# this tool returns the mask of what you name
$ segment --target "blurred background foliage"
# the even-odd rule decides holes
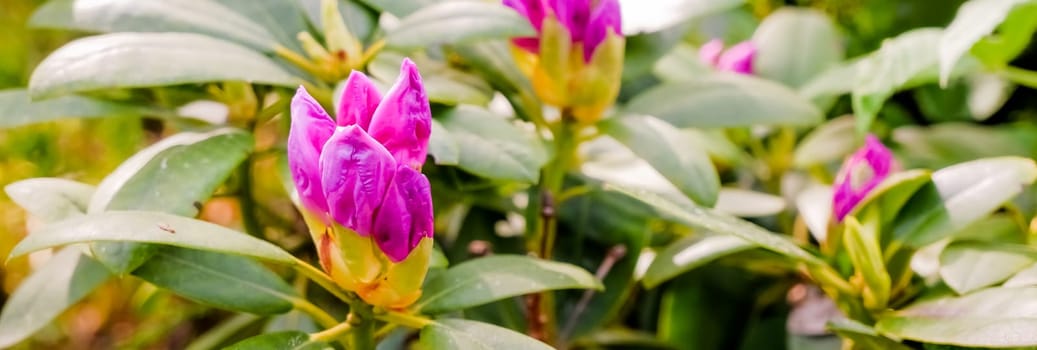
[[[834,336],[810,335],[818,326],[809,322],[832,310],[804,310],[818,292],[797,283],[777,257],[760,250],[749,250],[722,258],[655,288],[610,289],[602,300],[627,300],[609,308],[590,307],[603,313],[584,313],[569,331],[579,333],[583,326],[618,315],[623,327],[591,335],[587,347],[703,349],[777,349],[780,343],[796,349],[831,348]],[[955,82],[946,90],[933,83],[894,94],[879,113],[882,117],[876,129],[895,140],[891,145],[908,167],[936,168],[976,158],[1004,155],[1037,156],[1037,129],[1033,125],[1037,97],[1032,89],[1004,87],[1003,103],[981,117],[967,105],[969,92],[981,85]],[[22,348],[181,348],[230,314],[206,308],[152,288],[136,288],[140,281],[114,280],[72,310]],[[31,177],[61,177],[94,184],[138,150],[172,133],[164,123],[139,117],[59,120],[0,130],[0,185]],[[912,29],[931,26],[944,27],[952,20],[962,0],[749,0],[745,5],[677,27],[669,35],[693,48],[717,36],[729,43],[750,39],[761,20],[783,6],[800,6],[821,9],[838,23],[848,60],[877,50],[884,40]],[[609,193],[593,193],[565,203],[563,222],[577,235],[560,237],[558,257],[589,267],[597,266],[618,244],[630,251],[662,246],[677,237],[666,223],[640,219],[646,209]],[[43,0],[2,0],[0,7],[0,89],[25,86],[34,66],[53,50],[77,36],[71,32],[27,28],[26,21]],[[489,242],[497,252],[522,251],[521,242],[492,232],[508,219],[504,209],[511,203],[483,203],[471,207],[456,228],[468,234],[443,250],[450,261],[459,261],[479,253],[473,241]],[[264,220],[297,221],[279,182],[275,157],[256,163],[257,182],[254,186],[256,202],[268,203]],[[4,194],[0,194],[0,256],[5,256],[33,224]],[[508,300],[465,311],[467,317],[523,327],[515,302]],[[239,202],[216,195],[200,215],[208,220],[234,227],[245,225],[237,215]],[[3,299],[31,270],[33,256],[14,259],[3,266]],[[474,178],[463,172],[432,167],[431,174],[449,173],[466,188],[434,183],[438,196],[473,190]],[[642,88],[658,82],[660,77],[627,70],[621,99],[629,99]],[[742,149],[736,149],[736,157],[713,157],[725,183],[738,181]],[[280,143],[277,123],[257,129],[257,149],[268,149]],[[783,232],[794,223],[791,217],[779,215],[754,220],[760,225]],[[267,234],[283,246],[297,247],[307,239],[285,231]],[[834,99],[828,118],[852,113],[850,95]],[[637,266],[636,259],[622,259],[609,276],[628,279]],[[628,52],[651,52],[645,49],[662,40],[658,37],[628,40]],[[1034,70],[1037,66],[1032,46],[1016,58],[1011,65]],[[760,143],[768,147],[789,147],[779,132],[764,136]],[[298,317],[290,314],[267,327],[300,328]],[[255,317],[235,316],[235,323],[220,323],[221,327],[254,327]],[[726,135],[740,145],[757,136],[735,130]],[[792,148],[783,153],[772,149],[768,154],[784,157],[773,164],[792,163]],[[623,330],[629,328],[656,331],[661,341]],[[764,183],[769,193],[781,193],[781,183]],[[583,245],[566,244],[565,239],[594,238]],[[566,292],[565,298],[580,299],[582,290]],[[606,285],[630,284],[625,281],[606,281]],[[796,308],[807,315],[789,315]],[[643,72],[653,69],[653,64],[644,64]],[[800,336],[787,330],[803,330]],[[588,209],[592,199],[596,209]]]

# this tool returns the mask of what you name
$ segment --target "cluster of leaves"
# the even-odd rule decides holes
[[[507,38],[534,34],[529,24],[510,9],[490,1],[342,1],[339,7],[350,31],[376,52],[363,67],[377,82],[390,83],[403,56],[419,65],[435,112],[426,173],[433,185],[437,232],[433,267],[414,310],[433,318],[427,323],[388,318],[388,324],[414,327],[380,331],[381,346],[476,349],[548,349],[526,332],[561,348],[672,348],[685,349],[774,348],[776,338],[792,348],[833,348],[832,332],[857,349],[915,348],[925,346],[1020,347],[1037,345],[1036,313],[1026,300],[1035,293],[1037,253],[1029,243],[1029,225],[1037,211],[1030,186],[1037,178],[1033,125],[1024,121],[1028,110],[1009,101],[1037,84],[1037,75],[1018,66],[1037,24],[1037,1],[973,0],[963,4],[946,29],[878,27],[853,16],[803,7],[774,8],[770,2],[680,0],[640,22],[625,12],[628,35],[620,101],[592,131],[563,143],[542,128],[554,112],[544,108],[511,57]],[[68,118],[143,118],[163,125],[164,138],[134,154],[95,186],[66,179],[36,178],[7,185],[6,194],[42,223],[13,248],[11,259],[49,248],[60,248],[7,298],[0,316],[0,346],[31,345],[32,337],[64,312],[115,279],[139,281],[123,288],[168,292],[209,307],[236,312],[191,343],[191,348],[321,348],[330,346],[317,330],[332,328],[347,310],[326,291],[306,287],[316,272],[307,260],[315,253],[291,206],[292,187],[283,149],[291,91],[302,84],[328,105],[337,84],[298,67],[283,52],[302,52],[297,32],[324,38],[318,1],[243,0],[137,1],[50,0],[35,10],[31,26],[98,33],[72,41],[47,56],[34,70],[26,89],[0,91],[0,128]],[[830,181],[839,164],[866,131],[888,136],[907,169],[886,181],[856,209],[856,218],[843,224],[832,223]],[[716,33],[757,44],[754,76],[717,73],[699,62],[694,44]],[[527,257],[528,237],[543,220],[558,220],[554,261]],[[542,172],[563,153],[577,154],[579,166],[564,170],[564,190],[546,202],[541,193]],[[242,231],[201,220],[215,197],[234,197]],[[551,326],[558,334],[540,335],[536,309],[518,295],[552,294]],[[877,1],[870,13],[877,22],[896,1]],[[915,11],[948,5],[909,0]]]

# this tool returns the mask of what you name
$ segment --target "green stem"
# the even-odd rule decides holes
[[[308,278],[319,285],[326,290],[339,299],[348,303],[351,305],[359,300],[357,297],[347,292],[340,287],[323,272],[302,260],[295,258],[295,263],[293,266],[297,272]]]
[[[1033,88],[1037,88],[1037,72],[1011,66],[1006,66],[1003,70],[999,72],[1001,76],[1015,83]]]
[[[348,320],[338,324],[323,331],[309,335],[311,341],[330,342],[337,340],[347,333],[350,333],[353,329],[353,324]]]
[[[304,299],[300,298],[292,298],[291,301],[294,308],[309,315],[323,327],[333,328],[339,323],[336,319],[315,305]]]
[[[542,170],[537,203],[531,204],[530,209],[538,211],[529,213],[534,229],[529,246],[531,252],[544,259],[552,259],[557,233],[557,212],[559,202],[555,199],[563,196],[565,176],[577,160],[576,153],[579,141],[577,137],[580,125],[576,123],[569,109],[563,109],[561,119],[553,129],[554,141],[554,157]],[[529,331],[532,336],[551,344],[556,339],[557,325],[554,295],[551,291],[531,296],[527,299]]]
[[[375,320],[373,316],[372,307],[365,303],[357,301],[350,304],[351,313],[349,318],[353,326],[352,338],[353,350],[375,350]]]
[[[415,329],[421,329],[434,322],[432,320],[422,316],[389,310],[385,310],[385,313],[376,313],[375,317],[380,320],[385,322],[392,323]]]

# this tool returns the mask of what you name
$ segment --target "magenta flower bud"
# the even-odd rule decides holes
[[[337,224],[361,237],[370,237],[385,256],[394,264],[405,260],[424,238],[433,237],[433,216],[430,185],[420,169],[426,158],[431,128],[431,113],[428,99],[416,67],[408,58],[402,62],[400,77],[383,98],[369,79],[363,73],[353,72],[348,79],[339,105],[337,125],[303,87],[299,89],[291,105],[292,124],[288,142],[289,166],[303,205],[309,216],[323,218],[325,225]],[[346,250],[356,247],[339,247]],[[324,264],[326,269],[334,264]]]
[[[863,146],[846,159],[833,185],[833,210],[836,220],[840,222],[857,207],[864,198],[877,186],[900,167],[891,153],[874,135],[868,135]]]
[[[572,44],[582,44],[584,62],[590,62],[595,51],[607,37],[608,31],[612,30],[617,36],[622,36],[620,7],[617,0],[503,0],[503,4],[514,9],[521,15],[527,18],[539,35],[542,29],[545,18],[552,17],[556,20],[567,30]],[[535,54],[539,52],[540,46],[539,36],[512,39],[515,45],[527,51]]]
[[[723,42],[719,39],[714,39],[699,48],[699,57],[702,62],[715,68],[720,71],[730,72],[742,74],[754,74],[753,61],[757,50],[754,44],[748,40],[735,45],[725,50],[723,48]]]
[[[300,87],[292,100],[290,108],[292,117],[291,127],[287,143],[287,152],[289,167],[302,205],[311,212],[322,213],[328,212],[328,206],[322,185],[321,176],[317,165],[324,145],[331,136],[335,130],[335,124],[320,105],[309,94],[304,88]],[[325,221],[327,217],[321,216]]]

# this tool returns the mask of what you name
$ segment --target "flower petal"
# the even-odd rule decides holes
[[[868,194],[899,167],[891,151],[887,148],[874,135],[868,135],[863,146],[845,161],[833,185],[834,189],[833,196],[833,211],[837,221],[841,221],[859,205],[862,200],[866,198]]]
[[[700,61],[705,64],[711,67],[715,67],[717,64],[721,54],[723,52],[724,46],[723,40],[719,39],[713,39],[700,47],[698,52]]]
[[[527,18],[532,26],[539,32],[541,27],[541,24],[545,15],[545,8],[543,0],[503,0],[503,4],[516,10],[521,15]]]
[[[341,225],[355,231],[362,236],[369,236],[372,230],[375,215],[392,181],[397,164],[386,149],[357,125],[338,128],[328,141],[320,157],[321,183],[324,189],[332,218]]]
[[[335,130],[335,124],[318,102],[313,99],[303,87],[299,87],[291,102],[291,126],[287,144],[287,154],[290,171],[302,204],[307,209],[322,217],[328,210],[327,203],[322,186],[318,163],[324,146]]]
[[[756,47],[752,42],[746,41],[735,45],[730,48],[719,57],[717,64],[717,69],[721,70],[743,74],[753,74],[753,60],[756,53]]]
[[[431,132],[431,112],[428,98],[424,89],[421,76],[413,62],[408,59],[404,59],[401,66],[401,71],[398,79],[383,99],[381,103],[375,111],[368,131],[370,135],[383,144],[387,150],[391,153],[398,163],[417,169],[424,164],[427,154],[428,143]]]
[[[367,131],[373,115],[381,99],[381,95],[377,88],[369,78],[361,72],[353,70],[347,80],[345,88],[343,90],[337,111],[337,121],[340,126],[357,125]]]
[[[620,7],[617,0],[601,0],[591,14],[586,26],[583,42],[584,58],[585,62],[589,62],[593,54],[597,48],[605,39],[610,29],[618,35],[622,36]]]
[[[372,234],[380,249],[394,262],[399,262],[405,259],[424,237],[431,237],[433,233],[433,216],[430,185],[426,177],[418,171],[406,166],[399,166],[394,179],[377,214]]]

